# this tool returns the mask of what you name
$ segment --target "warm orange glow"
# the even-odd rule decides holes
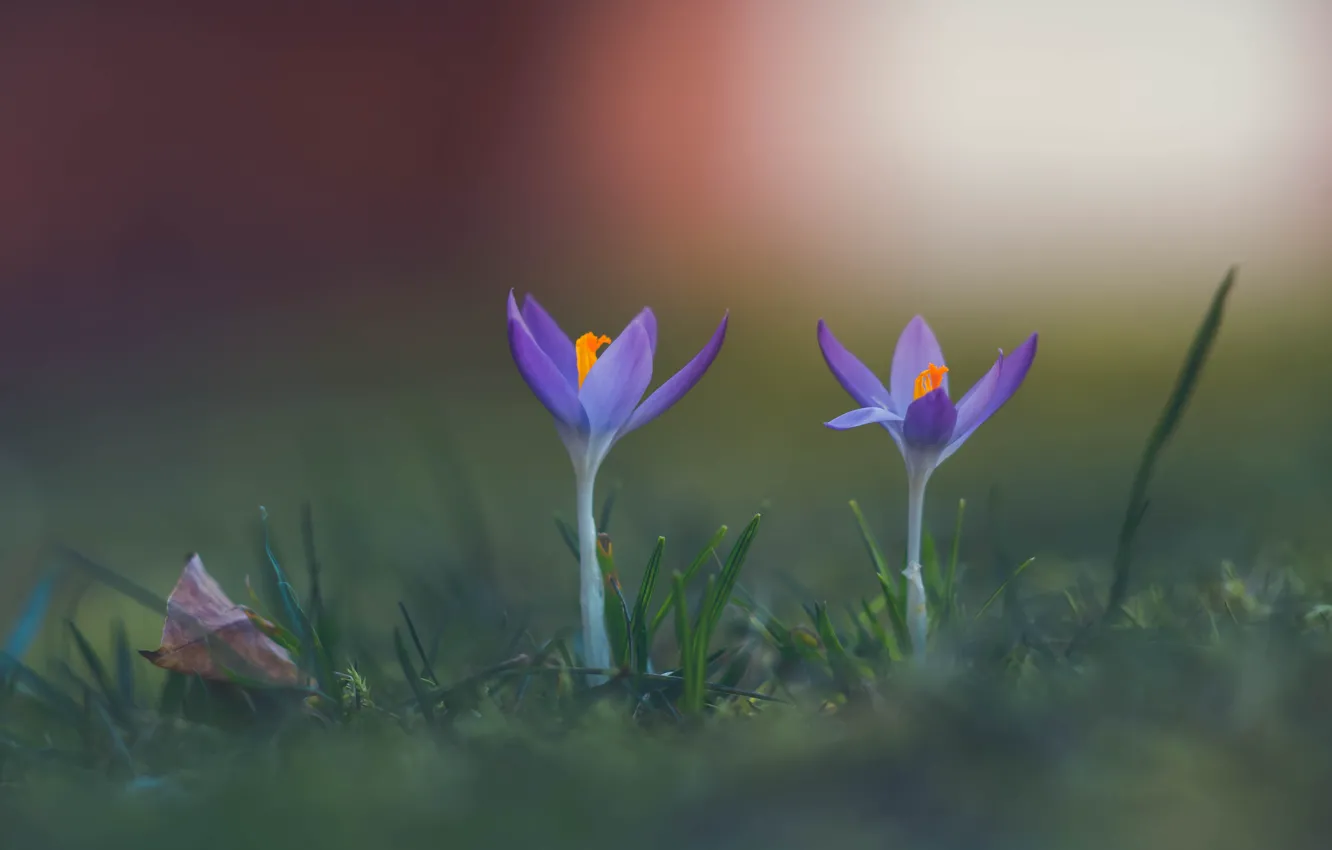
[[[930,363],[928,367],[918,375],[915,382],[914,399],[918,399],[930,392],[942,386],[943,376],[950,370],[945,366],[940,366]]]
[[[598,352],[601,346],[610,344],[612,340],[607,336],[603,335],[599,336],[589,332],[581,336],[575,343],[577,361],[579,388],[583,385],[588,373],[597,360]]]

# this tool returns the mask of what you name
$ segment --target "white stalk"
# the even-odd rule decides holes
[[[908,565],[903,572],[906,582],[907,597],[906,602],[907,625],[912,644],[914,658],[919,662],[925,657],[929,626],[927,599],[922,577],[920,559],[923,517],[923,506],[926,487],[932,469],[927,468],[922,472],[909,469],[908,520]]]
[[[594,488],[596,468],[590,464],[587,470],[580,470],[576,477],[577,497],[578,533],[580,552],[580,593],[584,663],[590,667],[608,670],[611,666],[611,650],[604,612],[604,583],[597,557],[597,533],[595,515]],[[589,677],[594,685],[604,680],[604,676]]]

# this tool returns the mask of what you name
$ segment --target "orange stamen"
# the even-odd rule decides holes
[[[914,394],[914,399],[918,399],[930,392],[942,386],[943,375],[949,371],[946,366],[940,366],[930,363],[926,369],[919,374],[915,381]]]
[[[607,336],[603,335],[599,336],[589,332],[580,337],[575,344],[578,374],[578,380],[580,389],[588,373],[597,360],[598,352],[601,346],[610,344],[612,340]]]

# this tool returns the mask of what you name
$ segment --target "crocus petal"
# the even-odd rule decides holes
[[[520,373],[539,400],[560,422],[571,427],[579,427],[583,421],[583,408],[574,389],[548,355],[537,342],[524,321],[511,291],[508,300],[508,336],[511,353]]]
[[[893,412],[881,407],[868,407],[850,411],[824,424],[826,427],[837,430],[847,430],[870,424],[896,422],[901,422],[902,418]]]
[[[958,417],[951,443],[960,443],[984,421],[988,406],[1000,381],[1006,360],[1001,352],[995,363],[980,380],[969,389],[957,403]]]
[[[945,459],[957,450],[966,439],[1013,396],[1024,381],[1036,354],[1038,336],[1034,333],[1008,356],[1002,356],[991,372],[998,371],[992,390],[982,404],[976,404],[966,411],[965,421],[963,421],[962,404],[959,404],[959,421],[953,438],[941,454],[940,460]]]
[[[833,375],[853,399],[867,407],[880,407],[895,412],[902,409],[895,404],[891,395],[874,373],[839,342],[821,318],[818,324],[818,340],[824,359]]]
[[[642,326],[648,336],[651,351],[655,356],[655,352],[657,341],[657,321],[654,312],[649,308],[644,308],[640,313],[635,316],[632,322],[639,322]]]
[[[717,356],[723,344],[728,326],[729,310],[704,348],[679,371],[654,391],[633,413],[620,432],[621,436],[640,427],[663,413],[678,401],[699,382]]]
[[[946,366],[940,346],[933,332],[923,318],[918,315],[910,321],[900,336],[894,353],[890,381],[891,394],[897,411],[904,413],[913,402],[916,378],[932,363],[939,366]],[[947,392],[949,388],[948,374],[943,375],[942,388]]]
[[[943,389],[937,389],[924,395],[910,404],[905,415],[903,425],[903,438],[907,448],[916,449],[940,448],[947,444],[954,431],[958,415],[957,410]]]
[[[565,377],[571,387],[577,387],[577,370],[575,348],[571,339],[541,305],[529,294],[525,299],[522,308],[522,317],[533,338]]]
[[[588,420],[591,434],[595,436],[613,434],[624,425],[640,401],[651,379],[653,356],[647,332],[641,321],[635,320],[610,345],[588,372],[578,396]]]

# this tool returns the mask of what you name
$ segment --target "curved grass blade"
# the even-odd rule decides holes
[[[665,538],[660,536],[646,566],[630,619],[630,630],[633,653],[633,670],[639,674],[648,672],[651,649],[646,621],[648,604],[654,591],[661,564],[664,556]]]
[[[1131,486],[1129,499],[1118,538],[1113,564],[1113,578],[1104,611],[1093,627],[1099,630],[1109,626],[1120,613],[1129,585],[1133,541],[1147,509],[1147,491],[1159,455],[1176,431],[1196,387],[1221,327],[1225,305],[1236,278],[1238,269],[1232,266],[1216,290],[1209,307],[1191,343],[1171,394],[1148,440]],[[1089,634],[1085,628],[1069,646],[1070,654]]]
[[[722,525],[682,575],[683,582],[686,586],[714,554],[717,547],[728,532],[728,526]],[[673,585],[671,593],[663,603],[651,622],[648,629],[648,642],[651,642],[658,628],[669,612],[674,602],[676,590]]]
[[[402,638],[401,631],[395,626],[394,631],[394,650],[403,673],[416,700],[418,708],[427,723],[433,723],[434,717],[433,706],[428,699],[419,674],[414,668],[410,657]]]
[[[849,504],[856,519],[861,536],[875,568],[875,572],[881,588],[889,621],[898,645],[904,651],[910,647],[910,639],[905,616],[905,598],[895,575],[888,569],[887,561],[879,544],[856,501],[852,499]]]
[[[608,533],[610,521],[613,509],[617,501],[621,486],[618,482],[612,485],[604,500],[597,524],[598,532],[603,534]]]
[[[76,647],[97,687],[101,692],[117,721],[128,727],[131,722],[130,713],[122,701],[118,691],[112,683],[104,665],[96,652],[76,624],[71,621],[66,621],[75,643]]]
[[[972,618],[973,623],[979,620],[993,603],[999,599],[1011,582],[1017,578],[1036,558],[1031,557],[1019,565],[996,589]]]
[[[701,635],[702,649],[706,653],[707,645],[722,617],[738,580],[739,574],[755,538],[761,519],[761,514],[756,514],[738,538],[719,573],[717,582],[706,597],[699,614],[700,620],[695,630]]]
[[[409,635],[422,663],[423,674],[434,687],[438,687],[440,683],[427,656],[413,621],[404,603],[400,599],[398,606],[408,629]]]
[[[17,620],[6,639],[4,647],[4,651],[15,658],[20,658],[24,656],[40,632],[53,596],[55,586],[61,573],[59,568],[47,570],[30,592]]]
[[[577,533],[558,513],[554,517],[554,521],[563,541],[575,559],[575,561],[581,561],[581,556],[579,550],[580,546]]]

